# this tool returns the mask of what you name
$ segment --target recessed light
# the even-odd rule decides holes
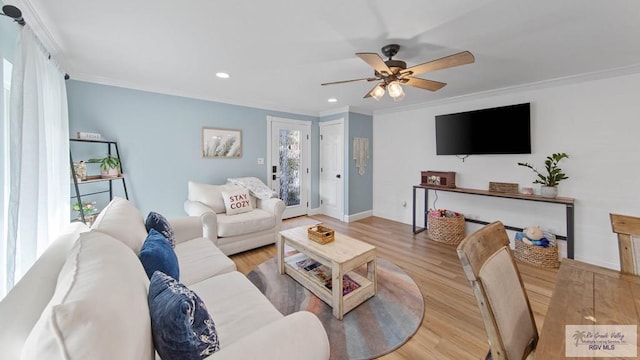
[[[216,73],[216,76],[220,78],[225,79],[229,78],[231,76],[227,73],[221,72],[217,72],[219,73]]]
[[[337,99],[335,98],[330,98],[329,97],[328,102],[333,103],[337,102]]]

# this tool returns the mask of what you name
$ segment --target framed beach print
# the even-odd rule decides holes
[[[202,152],[203,158],[242,158],[242,137],[241,130],[211,128],[203,127],[202,130]]]

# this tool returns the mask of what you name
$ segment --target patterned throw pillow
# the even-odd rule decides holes
[[[145,222],[145,226],[148,232],[152,229],[156,230],[164,236],[170,243],[172,247],[175,247],[175,234],[168,221],[164,216],[156,212],[151,211],[148,215]]]
[[[243,213],[248,212],[253,210],[253,206],[250,198],[249,191],[245,189],[237,190],[238,191],[228,192],[222,191],[221,193],[225,204],[226,210],[226,215],[231,215]]]
[[[179,263],[176,255],[168,240],[160,233],[154,229],[151,229],[138,255],[147,275],[150,279],[155,271],[161,271],[176,279],[179,279]]]
[[[153,340],[155,348],[162,359],[204,359],[220,349],[219,341],[213,320],[210,316],[205,305],[198,295],[176,280],[157,270],[152,276],[149,290],[148,299],[151,319]]]

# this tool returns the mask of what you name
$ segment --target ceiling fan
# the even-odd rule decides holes
[[[356,53],[355,55],[359,57],[369,65],[374,68],[374,77],[350,80],[339,81],[321,84],[321,86],[362,81],[380,81],[374,88],[365,95],[364,98],[372,97],[378,100],[384,95],[386,89],[391,97],[396,101],[400,100],[405,97],[401,84],[432,91],[437,91],[446,85],[446,83],[414,77],[416,75],[462,65],[472,63],[476,60],[470,52],[465,51],[417,65],[408,68],[405,61],[392,59],[399,51],[401,45],[395,44],[390,44],[382,47],[381,51],[384,56],[388,57],[388,60],[384,61],[381,56],[376,53]]]

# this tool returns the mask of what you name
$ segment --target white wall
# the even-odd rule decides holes
[[[516,165],[520,161],[533,163],[538,169],[543,168],[545,156],[555,152],[567,152],[571,158],[562,160],[560,166],[570,178],[559,185],[559,196],[575,198],[575,259],[611,268],[619,268],[616,237],[611,231],[608,213],[613,212],[640,216],[640,73],[569,84],[558,82],[470,97],[457,101],[391,112],[374,114],[374,164],[373,203],[374,215],[410,224],[412,186],[420,183],[420,170],[455,171],[457,187],[487,189],[490,181],[519,183],[520,187],[532,185],[537,194],[540,186],[531,184],[535,176],[530,170]],[[514,104],[531,102],[532,155],[474,155],[463,161],[453,156],[436,156],[434,116],[441,114]],[[462,212],[467,216],[487,221],[502,220],[505,224],[522,227],[537,225],[565,236],[565,207],[560,205],[439,192],[436,208],[446,208]],[[433,208],[434,192],[429,191],[429,207]],[[467,232],[477,229],[479,225],[467,224]],[[418,215],[423,211],[423,203],[419,201]],[[564,242],[561,242],[560,254],[565,253]],[[519,141],[517,136],[503,141]],[[423,198],[421,189],[417,198]]]

